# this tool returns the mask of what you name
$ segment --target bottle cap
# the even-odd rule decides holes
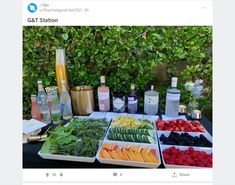
[[[37,82],[38,84],[42,84],[42,80],[38,80]]]
[[[135,84],[132,83],[131,86],[131,90],[135,90]]]
[[[100,79],[101,83],[105,83],[105,76],[101,76]]]
[[[154,85],[151,85],[151,90],[154,90]]]
[[[172,77],[171,83],[171,87],[177,87],[177,79],[178,81],[177,77]]]

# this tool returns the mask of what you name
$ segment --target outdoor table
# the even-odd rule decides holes
[[[44,159],[39,156],[38,153],[42,146],[44,142],[37,142],[33,143],[29,143],[23,144],[23,168],[137,168],[135,167],[126,166],[107,164],[103,164],[99,162],[97,159],[94,163],[76,162],[70,161],[50,160]],[[211,135],[212,135],[212,124],[206,117],[202,115],[202,119],[198,121],[200,121],[200,122]],[[159,168],[164,168],[164,166],[162,162]],[[48,126],[45,128],[43,128],[42,133],[48,128]],[[161,113],[159,113],[159,117],[161,118]],[[190,120],[186,115],[185,116]]]

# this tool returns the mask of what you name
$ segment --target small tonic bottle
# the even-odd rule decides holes
[[[47,95],[46,94],[41,80],[39,80],[37,81],[38,87],[37,102],[39,109],[41,110],[42,101],[41,97],[43,94],[47,102]]]
[[[73,116],[71,102],[71,98],[69,92],[67,90],[66,86],[66,82],[67,81],[63,80],[61,82],[61,92],[60,97],[61,111],[63,119],[68,120],[72,118]]]
[[[42,116],[39,108],[37,104],[36,97],[36,95],[34,94],[32,95],[31,96],[31,104],[32,102],[31,110],[31,114],[32,118],[40,121],[42,120]]]
[[[54,87],[52,90],[51,101],[50,110],[51,108],[51,115],[53,123],[54,124],[58,124],[61,120],[61,107],[60,102],[58,97],[57,88],[58,87]]]
[[[42,94],[41,97],[41,102],[42,100],[41,107],[41,112],[43,119],[42,121],[46,123],[50,123],[51,122],[50,109],[49,109],[47,100],[45,95]]]

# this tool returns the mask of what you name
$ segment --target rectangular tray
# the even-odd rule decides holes
[[[172,120],[179,119],[183,119],[187,121],[193,121],[191,120],[187,120],[185,116],[183,115],[181,115],[176,118],[171,118],[171,119],[167,117],[164,115],[162,115],[162,120]],[[200,121],[199,121],[202,127],[203,127],[205,131],[203,132],[199,132],[201,133],[205,133],[210,135],[208,131],[206,129],[201,123]],[[157,125],[158,124],[154,124],[156,125],[156,129],[158,132],[163,131],[170,131],[168,130],[158,130]],[[188,131],[187,133],[189,133]]]
[[[186,116],[184,115],[180,115],[174,118],[167,117],[166,115],[162,115],[162,120],[171,120],[180,119],[187,120]]]
[[[112,141],[106,140],[102,142],[105,143],[115,143],[119,145],[120,146],[126,145],[127,144],[131,145],[147,147],[154,148],[156,151],[156,157],[158,158],[159,162],[157,163],[150,163],[142,162],[132,161],[118,160],[110,159],[100,158],[99,155],[101,148],[101,146],[99,149],[96,157],[100,163],[110,164],[126,166],[140,167],[147,168],[157,168],[161,163],[160,154],[158,148],[158,144],[148,144],[140,143],[128,142]]]
[[[194,136],[198,136],[202,134],[203,135],[211,142],[212,142],[212,138],[210,134],[206,132],[179,132],[175,131],[173,132],[181,134],[184,133],[188,133],[190,135],[196,137]],[[171,131],[157,131],[157,135],[159,142],[160,145],[164,145],[160,140],[161,135],[163,134],[167,137],[170,135]],[[179,145],[177,146],[181,146],[183,145]],[[204,148],[203,146],[202,148]]]
[[[68,161],[81,162],[94,163],[96,158],[97,157],[85,157],[73,156],[61,155],[46,153],[41,153],[39,150],[38,155],[44,159],[57,160]]]
[[[146,119],[153,123],[153,129],[152,129],[154,133],[154,136],[157,144],[157,140],[158,138],[156,132],[156,126],[155,121],[160,117],[156,116],[149,115],[145,115],[139,114],[142,116],[140,116],[141,118],[137,118],[133,117],[136,119],[140,119],[143,118],[141,119]],[[109,129],[113,127],[112,124],[112,122],[111,122],[109,127],[107,131],[105,136],[105,140],[109,140],[107,138],[108,132],[109,134]],[[130,115],[132,114],[125,114],[129,116]],[[133,114],[131,115],[136,115],[134,114]],[[123,142],[125,142],[124,140]]]
[[[203,168],[209,168],[207,167],[192,166],[178,165],[166,164],[163,156],[163,152],[164,150],[173,146],[176,148],[178,148],[182,150],[184,150],[190,147],[188,146],[184,146],[168,145],[160,145],[161,153],[163,164],[165,167],[166,168],[191,168],[189,169],[200,168],[198,169]],[[200,147],[191,147],[194,148],[196,150],[198,150],[206,152],[208,154],[212,153],[212,148]]]
[[[94,163],[96,158],[96,156],[93,157],[89,157],[75,156],[63,155],[47,153],[43,153],[39,151],[38,154],[38,155],[44,159],[57,160],[68,161],[81,162]],[[97,153],[105,137],[109,127],[110,123],[110,121],[107,127],[105,127],[106,129],[104,133],[104,136],[102,140],[100,140],[98,149],[96,153],[97,156]],[[95,117],[83,116],[75,116],[74,118],[78,117],[79,118],[86,119],[90,118],[94,118]],[[101,117],[97,118],[95,119],[100,119]],[[67,126],[68,126],[68,124],[64,125]]]

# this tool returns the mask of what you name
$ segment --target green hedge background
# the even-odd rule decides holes
[[[143,105],[143,94],[153,83],[160,94],[160,107],[164,110],[165,96],[166,89],[170,86],[170,79],[173,75],[178,77],[178,86],[181,91],[181,103],[187,104],[189,101],[189,93],[184,89],[183,85],[187,80],[203,79],[205,88],[204,97],[200,101],[200,107],[208,118],[212,121],[212,27],[208,26],[125,26],[71,26],[67,27],[55,26],[47,27],[23,27],[23,117],[26,118],[30,117],[31,104],[30,99],[30,95],[37,92],[37,80],[41,79],[45,87],[52,85],[56,85],[55,66],[55,50],[60,47],[65,48],[70,87],[71,86],[90,84],[96,88],[100,85],[99,77],[102,75],[107,75],[107,85],[110,87],[111,91],[115,91],[117,87],[117,80],[120,80],[120,84],[125,93],[129,92],[131,83],[136,83],[140,101],[140,106]],[[97,97],[96,91],[95,96]]]

